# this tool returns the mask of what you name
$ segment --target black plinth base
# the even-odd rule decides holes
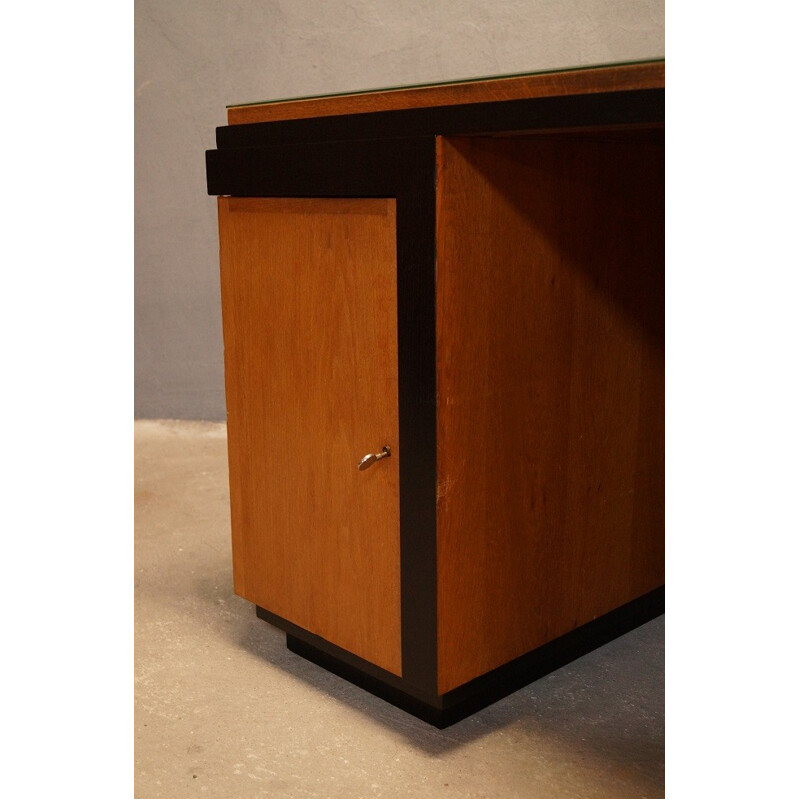
[[[444,728],[456,721],[443,718],[443,711],[435,706],[416,697],[326,653],[319,649],[287,633],[287,648],[293,652],[320,666],[401,709],[438,728]]]
[[[293,652],[320,666],[438,728],[445,728],[455,723],[561,667],[664,613],[665,593],[662,587],[619,608],[444,695],[424,697],[404,687],[402,679],[389,675],[259,607],[257,611],[259,617],[287,631],[287,647]]]

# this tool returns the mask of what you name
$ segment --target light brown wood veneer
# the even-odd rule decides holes
[[[399,493],[395,202],[391,199],[249,199],[219,198],[220,249],[235,592],[248,600],[396,675],[401,675]],[[391,446],[391,455],[363,473],[355,468],[363,455]]]
[[[663,131],[617,135],[439,139],[437,227],[438,691],[443,694],[663,584],[663,196]]]
[[[511,100],[662,88],[665,80],[665,62],[648,62],[571,70],[544,72],[535,74],[467,81],[455,83],[283,101],[233,106],[228,109],[228,125],[323,117],[328,116]]]

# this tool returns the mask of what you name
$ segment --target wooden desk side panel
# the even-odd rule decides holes
[[[663,132],[632,135],[555,136],[512,139],[440,139],[437,230],[438,476],[437,532],[439,692],[446,692],[664,584],[664,567]]]
[[[395,200],[388,199],[270,199],[219,198],[221,269],[235,591],[246,599],[395,674],[401,675],[399,489]],[[356,470],[360,458],[389,444],[392,455],[363,473]]]

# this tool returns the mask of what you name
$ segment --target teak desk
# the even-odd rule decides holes
[[[286,631],[289,648],[442,728],[664,611],[664,63],[651,62],[229,108],[229,125],[217,129],[217,149],[207,153],[208,192],[218,196],[235,592],[256,604],[259,616]]]

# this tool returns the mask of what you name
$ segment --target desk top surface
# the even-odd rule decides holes
[[[362,113],[536,98],[663,88],[665,80],[665,64],[663,60],[553,70],[414,86],[401,87],[237,105],[228,107],[228,121],[230,125],[258,122],[265,122]]]

